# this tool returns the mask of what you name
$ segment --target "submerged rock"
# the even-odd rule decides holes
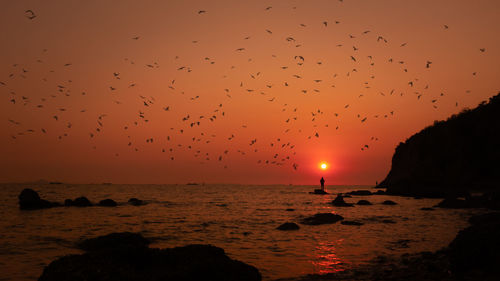
[[[117,204],[114,200],[110,199],[103,199],[105,200],[101,200],[98,204],[99,206],[108,207],[116,207],[117,205]]]
[[[141,234],[128,232],[122,232],[120,233],[112,233],[104,236],[100,236],[95,238],[87,239],[81,242],[77,246],[81,249],[89,252],[92,251],[99,251],[112,249],[125,248],[143,248],[147,247],[150,243],[150,241],[142,236]]]
[[[356,221],[350,221],[344,220],[340,222],[342,223],[340,224],[347,225],[360,226],[364,224],[364,223]]]
[[[144,204],[146,203],[142,200],[135,198],[130,198],[128,201],[131,205],[136,206],[146,205]]]
[[[284,223],[277,227],[278,230],[297,230],[301,228],[295,223],[289,222],[285,222],[287,223]]]
[[[337,196],[332,202],[333,205],[339,207],[353,207],[353,204],[351,203],[346,203],[344,200],[342,195],[340,194],[337,195]]]
[[[152,249],[147,247],[146,239],[138,234],[126,233],[117,233],[84,241],[82,244],[89,252],[79,255],[70,255],[57,259],[46,266],[38,281],[60,281],[64,280],[81,281],[87,280],[98,281],[157,281],[161,280],[184,281],[211,280],[230,281],[238,280],[245,281],[261,281],[261,276],[258,270],[254,267],[228,257],[221,248],[209,245],[190,245],[182,247],[163,249]]]
[[[342,216],[336,214],[328,213],[318,213],[314,215],[313,216],[302,219],[301,223],[307,225],[313,225],[330,224],[335,223],[344,219]]]
[[[374,194],[371,191],[367,190],[355,190],[357,191],[353,191],[346,193],[346,194],[362,196],[366,196]]]
[[[357,203],[357,205],[372,205],[372,203],[367,200],[359,200]]]
[[[72,206],[81,207],[85,207],[92,206],[92,204],[87,198],[82,196],[83,197],[79,197],[73,200],[72,205]]]
[[[469,202],[465,200],[456,198],[446,198],[439,203],[438,202],[437,207],[444,208],[450,208],[454,209],[461,208],[469,208],[470,206]]]
[[[389,200],[386,200],[381,203],[384,205],[397,205],[397,203],[393,201]]]
[[[329,193],[321,189],[315,189],[314,192],[310,192],[310,194],[322,195],[326,195]]]
[[[59,204],[47,201],[48,200],[41,199],[38,193],[32,189],[28,188],[22,190],[18,197],[19,201],[19,208],[22,210],[34,210],[39,209],[50,208],[55,206],[59,206]]]

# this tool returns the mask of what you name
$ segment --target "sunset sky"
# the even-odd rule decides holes
[[[30,1],[4,1],[0,13],[0,98],[0,182],[27,182],[41,179],[77,183],[180,183],[193,182],[259,184],[318,184],[322,175],[327,184],[373,184],[387,176],[395,146],[416,132],[467,107],[473,107],[500,91],[500,1],[429,1],[373,0],[273,1],[132,1],[74,0]],[[321,162],[328,162],[328,170],[320,170]]]

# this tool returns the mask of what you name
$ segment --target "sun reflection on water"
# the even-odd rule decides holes
[[[342,271],[345,269],[346,262],[337,255],[337,249],[339,245],[343,242],[343,239],[337,239],[339,240],[331,241],[321,242],[316,246],[315,251],[315,258],[311,261],[314,267],[314,272],[321,274],[334,273]]]

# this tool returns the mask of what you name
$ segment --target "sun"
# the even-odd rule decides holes
[[[326,170],[328,166],[326,163],[322,163],[321,162],[320,167],[322,170]]]

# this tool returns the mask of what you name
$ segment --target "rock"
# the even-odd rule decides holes
[[[314,192],[310,192],[310,194],[322,195],[326,195],[329,193],[321,189],[315,189]]]
[[[71,206],[81,207],[85,207],[92,206],[92,204],[87,198],[82,196],[83,197],[79,197],[73,200],[73,205]]]
[[[420,209],[420,210],[427,211],[433,211],[436,209],[429,207],[423,207],[421,208]]]
[[[467,272],[477,276],[467,280],[497,280],[500,273],[500,239],[500,213],[493,214],[487,214],[473,217],[469,220],[474,223],[469,227],[459,232],[456,238],[449,244],[449,251],[451,266],[455,274],[462,276]],[[493,279],[483,278],[487,273],[494,277]]]
[[[337,196],[332,202],[333,205],[339,207],[353,207],[353,204],[351,203],[346,203],[344,200],[342,195],[340,194],[337,195]]]
[[[145,202],[142,200],[135,198],[131,198],[127,201],[132,205],[137,206],[145,205]]]
[[[330,213],[318,213],[314,215],[313,216],[302,219],[301,223],[307,225],[313,225],[330,224],[335,223],[338,221],[343,220],[343,217],[339,215]]]
[[[99,206],[108,207],[116,207],[117,205],[117,204],[114,200],[110,199],[103,199],[105,200],[101,200],[98,204]]]
[[[22,190],[18,197],[19,201],[19,208],[22,210],[32,210],[50,208],[56,206],[57,204],[48,201],[40,198],[40,197],[37,192],[32,189],[28,188]]]
[[[291,222],[287,222],[285,223],[284,223],[277,227],[278,230],[297,230],[301,228],[296,224]]]
[[[69,199],[65,199],[64,204],[64,206],[73,206],[73,200]]]
[[[383,190],[378,190],[374,193],[372,194],[374,195],[384,195],[387,193]]]
[[[258,270],[254,267],[228,257],[223,249],[209,245],[190,245],[182,247],[163,249],[156,249],[148,248],[144,238],[137,234],[128,233],[124,234],[118,233],[92,239],[86,241],[95,241],[89,244],[98,243],[90,248],[92,250],[80,255],[70,255],[62,257],[52,262],[44,269],[38,281],[58,281],[67,280],[82,281],[86,280],[99,281],[148,281],[169,280],[184,281],[209,280],[232,281],[236,280],[247,281],[261,281],[261,276]],[[105,245],[113,245],[111,248]],[[82,244],[86,244],[85,240]]]
[[[393,201],[389,200],[386,200],[381,203],[384,205],[397,205],[397,203]]]
[[[479,215],[471,216],[473,217],[469,218],[469,222],[472,224],[482,224],[491,223],[500,222],[500,212],[491,212],[493,213],[488,213]]]
[[[345,220],[341,221],[341,224],[346,225],[350,225],[359,226],[364,224],[364,223],[356,221],[350,221]]]
[[[112,249],[125,248],[143,248],[147,247],[150,243],[150,241],[142,236],[141,234],[128,232],[123,232],[121,233],[112,233],[104,236],[100,236],[95,238],[87,239],[83,241],[77,245],[79,248],[88,252],[95,251],[100,251]]]
[[[295,211],[295,209],[291,208],[287,208],[286,211]]]
[[[367,200],[359,200],[357,203],[357,205],[372,205],[372,203]]]
[[[444,208],[450,208],[454,209],[463,208],[469,208],[470,206],[469,202],[466,201],[466,200],[455,198],[446,198],[439,203],[438,202],[437,207]]]
[[[357,191],[352,191],[345,194],[347,194],[361,196],[365,196],[372,195],[372,192],[368,190],[355,190]]]
[[[397,223],[393,220],[388,219],[384,219],[383,221],[382,219],[382,223],[390,224],[394,224]]]

